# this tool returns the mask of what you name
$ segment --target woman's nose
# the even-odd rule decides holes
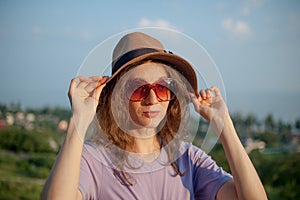
[[[149,94],[145,100],[144,101],[147,105],[151,105],[156,104],[159,102],[156,95],[155,91],[152,89],[150,89]]]

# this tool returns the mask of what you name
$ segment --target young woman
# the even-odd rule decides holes
[[[78,77],[73,79],[70,84],[69,95],[73,113],[64,143],[46,183],[42,195],[42,199],[231,199],[267,199],[263,186],[248,156],[239,140],[220,92],[215,86],[198,92],[196,75],[191,65],[180,57],[165,51],[160,42],[150,36],[137,32],[125,35],[119,42],[114,51],[111,77]],[[211,123],[219,135],[229,163],[232,175],[225,172],[207,155],[200,149],[187,142],[188,134],[188,106],[191,102],[194,106],[194,110]],[[88,128],[95,119],[95,112],[98,129],[89,142],[83,142]]]

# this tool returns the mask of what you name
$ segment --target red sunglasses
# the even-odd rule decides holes
[[[175,85],[175,80],[171,78],[167,78],[167,79],[158,80],[158,81],[152,84],[150,84],[140,79],[135,79],[128,81],[127,85],[126,86],[126,92],[127,98],[131,101],[135,102],[139,102],[143,101],[147,98],[149,94],[151,89],[155,92],[157,98],[160,102],[173,100],[175,96],[173,92],[171,92],[175,90],[176,83]]]

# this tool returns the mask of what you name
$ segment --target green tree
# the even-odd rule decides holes
[[[266,148],[270,148],[279,147],[281,146],[280,135],[274,132],[266,132],[264,133],[259,135],[258,138],[260,140],[264,141],[266,144]]]
[[[295,123],[295,127],[296,129],[300,129],[300,118],[299,118],[297,119],[296,119]]]
[[[269,131],[274,131],[275,126],[275,122],[272,114],[268,114],[265,119],[264,121],[265,127],[266,130]]]

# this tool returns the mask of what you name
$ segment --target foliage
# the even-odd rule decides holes
[[[0,178],[1,176],[0,185],[0,199],[39,199],[43,184],[50,172],[50,170],[55,160],[58,149],[61,143],[61,134],[48,132],[28,131],[23,129],[13,128],[0,130]],[[52,147],[49,141],[55,141],[58,145],[57,149]]]
[[[299,199],[300,197],[299,184],[300,186],[300,153],[279,153],[267,154],[263,152],[256,150],[249,155],[264,185],[269,199],[272,200],[286,199],[284,200],[293,199]],[[227,161],[223,150],[221,144],[217,144],[214,148],[210,153],[212,157],[217,163],[218,165],[222,167],[225,171],[230,172],[229,166]]]
[[[300,184],[300,153],[289,153],[267,154],[263,154],[259,151],[255,151],[250,154],[250,157],[255,165],[260,176],[264,184],[272,187],[267,188],[267,192],[272,196],[272,192],[276,190],[281,199],[295,199],[300,197],[300,192],[298,188]]]
[[[213,159],[214,159],[219,166],[220,166],[226,171],[230,173],[230,170],[228,162],[223,149],[222,145],[219,142],[218,145],[217,143],[211,152],[210,154],[212,158]]]
[[[26,181],[26,183],[25,185],[24,183],[25,181],[12,181],[0,180],[0,199],[11,200],[20,199],[27,200],[40,199],[40,193],[42,189],[43,185],[42,184],[38,184]]]
[[[35,131],[27,131],[27,130],[12,128],[14,129],[5,129],[0,131],[0,149],[5,149],[17,152],[53,152],[53,153],[57,152],[58,148],[52,147],[50,141],[55,141],[58,146],[59,141],[58,140],[58,135],[53,133],[43,133]]]
[[[266,132],[263,134],[261,134],[257,136],[257,140],[258,139],[265,142],[266,143],[266,147],[268,148],[272,148],[281,146],[280,135],[274,132]]]
[[[56,154],[52,153],[15,153],[10,151],[6,151],[2,150],[0,156],[0,174],[1,178],[0,183],[0,199],[39,199],[40,194],[45,180],[48,175],[49,175],[51,167],[55,160]]]

